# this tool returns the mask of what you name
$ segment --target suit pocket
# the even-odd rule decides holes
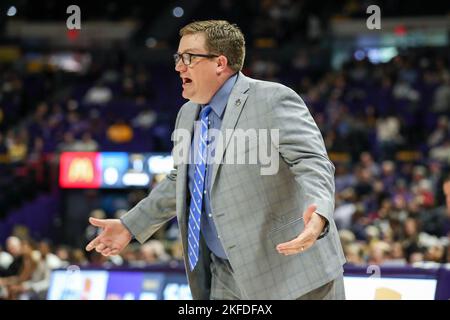
[[[292,240],[298,236],[304,229],[304,225],[303,216],[276,228],[269,232],[269,237],[272,242],[275,246],[282,243]]]

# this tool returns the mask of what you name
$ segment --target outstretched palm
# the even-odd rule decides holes
[[[90,218],[89,221],[93,226],[99,227],[103,229],[101,233],[86,246],[86,250],[90,251],[95,248],[95,250],[105,256],[115,255],[125,248],[131,240],[132,236],[126,227],[122,223],[119,219],[102,219]]]

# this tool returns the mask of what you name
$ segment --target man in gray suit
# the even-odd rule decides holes
[[[183,97],[189,100],[178,113],[174,134],[174,170],[139,203],[119,220],[89,219],[93,225],[103,228],[103,232],[86,246],[87,251],[94,249],[106,256],[117,254],[135,237],[142,244],[167,221],[177,216],[182,240],[187,276],[194,299],[345,299],[343,283],[343,266],[345,260],[333,217],[334,207],[334,167],[327,155],[321,134],[303,101],[293,90],[279,84],[251,79],[241,74],[245,53],[245,40],[239,28],[224,21],[198,21],[185,26],[180,32],[181,38],[175,62],[183,84]],[[236,163],[236,157],[248,157],[265,148],[268,140],[271,147],[271,161],[276,163],[276,170],[263,171],[262,156],[255,161]],[[250,143],[235,147],[233,133],[246,133]],[[208,130],[215,130],[220,134],[211,139]],[[206,155],[216,161],[206,161],[202,155]],[[267,132],[270,140],[261,139]],[[200,160],[191,160],[200,153]]]

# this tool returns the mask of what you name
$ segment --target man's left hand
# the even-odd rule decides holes
[[[303,252],[309,249],[316,241],[322,232],[324,227],[326,223],[326,219],[315,212],[317,208],[315,204],[309,206],[303,214],[303,218],[305,226],[304,230],[300,234],[300,235],[291,241],[279,244],[276,248],[279,253],[286,255],[291,255]]]

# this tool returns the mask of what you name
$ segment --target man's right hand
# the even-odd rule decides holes
[[[105,256],[117,255],[120,251],[124,249],[132,239],[132,236],[126,227],[122,223],[119,219],[97,219],[91,217],[88,221],[94,226],[99,227],[103,229],[101,233],[86,246],[86,250],[90,251],[95,248],[95,250]]]

